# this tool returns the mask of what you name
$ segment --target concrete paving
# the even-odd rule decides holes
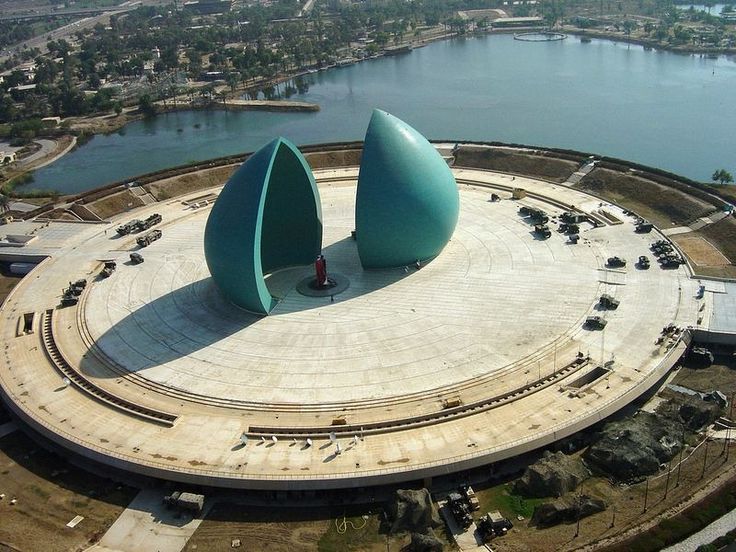
[[[634,233],[633,219],[613,204],[602,206],[624,223],[597,227],[584,223],[577,246],[555,231],[548,240],[539,240],[517,210],[522,205],[544,208],[553,218],[571,205],[590,213],[602,207],[600,200],[561,185],[484,171],[456,169],[462,205],[456,233],[440,256],[420,269],[362,271],[352,238],[357,168],[318,171],[324,224],[324,249],[330,268],[350,278],[350,288],[333,299],[301,296],[293,287],[312,270],[309,266],[276,273],[267,281],[280,302],[269,317],[258,318],[226,304],[211,281],[203,259],[202,234],[209,207],[193,210],[182,203],[187,197],[141,208],[112,222],[161,213],[163,238],[142,251],[144,264],[128,264],[135,237],[117,238],[102,225],[77,225],[52,239],[57,224],[41,229],[37,246],[52,256],[23,280],[0,312],[0,334],[8,346],[0,363],[0,383],[17,411],[38,430],[87,456],[127,469],[184,481],[262,488],[329,488],[413,479],[490,463],[548,443],[578,430],[615,411],[660,379],[676,359],[683,344],[657,341],[664,326],[695,324],[701,304],[687,268],[638,270],[632,262],[662,235]],[[53,310],[53,331],[61,356],[85,378],[119,398],[176,415],[173,427],[164,427],[101,403],[76,386],[62,387],[60,374],[48,360],[39,333],[18,334],[22,313],[42,313],[57,306],[62,288],[82,276],[90,282],[77,307]],[[561,392],[579,373],[497,405],[456,416],[445,412],[447,400],[464,408],[545,379],[580,353],[591,355],[591,365],[613,362],[613,373],[578,393]],[[348,423],[357,435],[365,424],[391,425],[392,431],[377,430],[354,442],[352,433],[340,437],[342,452],[336,455],[327,437],[332,426]],[[100,259],[116,258],[119,267],[110,278],[99,280]],[[602,316],[609,322],[604,332],[582,328],[588,315]],[[616,311],[601,311],[597,301],[604,292],[622,301]],[[607,270],[605,260],[614,254],[630,260],[623,270]],[[510,201],[510,187],[524,187],[531,194],[522,201]],[[270,439],[270,432],[300,430],[299,438]],[[243,446],[238,439],[243,432],[262,435]],[[492,190],[502,196],[501,202],[488,202]]]
[[[180,552],[201,523],[212,504],[206,504],[202,515],[194,518],[188,513],[181,513],[165,508],[162,502],[164,491],[157,489],[143,489],[133,500],[108,530],[98,543],[87,549],[88,552]]]

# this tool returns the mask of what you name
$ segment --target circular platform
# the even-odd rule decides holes
[[[225,302],[210,278],[203,257],[202,234],[209,209],[192,209],[179,202],[146,207],[124,218],[142,218],[155,211],[164,215],[163,238],[147,248],[145,264],[120,264],[111,278],[90,282],[76,307],[58,308],[58,289],[81,276],[93,277],[102,258],[126,259],[135,237],[113,238],[100,227],[84,227],[19,285],[2,310],[3,337],[9,342],[1,386],[20,415],[49,437],[87,456],[130,470],[193,483],[258,488],[315,488],[359,486],[414,479],[489,463],[534,448],[581,429],[628,403],[664,375],[679,354],[677,337],[654,345],[664,325],[687,325],[697,318],[696,287],[685,268],[638,270],[632,263],[659,236],[635,234],[631,220],[616,206],[604,206],[615,222],[597,216],[601,201],[565,187],[517,177],[513,184],[531,192],[521,201],[510,200],[510,178],[498,174],[457,170],[461,202],[459,227],[441,255],[422,267],[364,271],[360,265],[352,230],[357,169],[318,173],[324,225],[324,251],[330,271],[350,286],[324,296],[306,296],[297,288],[313,277],[314,267],[292,268],[267,277],[270,292],[280,301],[268,317],[254,316]],[[539,207],[555,218],[571,204],[588,215],[575,246],[552,226],[552,237],[543,240],[519,211],[519,206]],[[19,313],[35,312],[37,332],[17,335]],[[605,331],[587,330],[582,323],[592,314],[607,320]],[[604,311],[597,302],[604,292],[622,302],[616,311]],[[627,269],[607,269],[605,260],[614,254],[631,260]],[[72,379],[70,388],[58,389],[62,376]],[[502,202],[488,202],[490,190],[502,196]],[[338,455],[329,433],[343,442]]]
[[[330,272],[328,276],[328,285],[320,286],[316,276],[308,276],[299,281],[296,286],[296,290],[303,295],[310,297],[327,297],[332,298],[331,301],[334,301],[334,296],[339,294],[348,289],[350,282],[348,278],[341,274],[333,272]]]

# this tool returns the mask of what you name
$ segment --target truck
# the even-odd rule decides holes
[[[583,214],[568,211],[563,213],[559,217],[560,221],[564,223],[571,224],[579,224],[585,221],[587,217]]]
[[[620,303],[617,299],[608,294],[603,294],[600,298],[599,302],[602,308],[609,310],[613,310],[617,309]]]
[[[603,318],[599,316],[588,316],[584,323],[584,327],[588,329],[597,330],[603,330],[607,324],[607,321]]]
[[[653,228],[653,224],[650,222],[645,220],[641,220],[636,222],[635,229],[635,233],[650,233]]]
[[[176,508],[180,510],[192,512],[194,514],[201,514],[204,505],[205,495],[186,492],[176,491],[163,497],[163,503],[169,508]]]
[[[143,231],[147,230],[155,225],[160,223],[162,221],[162,217],[159,213],[154,213],[142,221],[137,221],[137,227],[139,231]]]
[[[685,261],[678,255],[671,254],[667,254],[662,256],[658,259],[660,264],[662,268],[676,268],[685,263]]]
[[[560,223],[558,230],[563,233],[568,234],[577,234],[580,232],[580,228],[578,224],[574,223]]]
[[[116,231],[120,236],[127,235],[133,232],[138,231],[141,220],[135,219],[124,224],[116,228]]]
[[[507,533],[513,526],[512,522],[506,518],[498,511],[491,511],[480,518],[477,524],[479,534],[483,542],[487,542],[496,537],[506,535]]]
[[[480,504],[479,500],[476,495],[473,488],[469,485],[461,485],[459,489],[460,493],[465,499],[467,503],[472,511],[476,511],[480,509]]]
[[[77,304],[79,298],[71,292],[69,288],[63,292],[60,302],[62,306],[72,306]]]
[[[131,254],[130,252],[130,261],[134,264],[139,264],[145,261],[141,254],[136,252],[132,252]]]
[[[470,505],[464,496],[457,492],[451,492],[448,496],[448,505],[453,516],[459,525],[464,529],[468,527],[472,524],[473,520],[470,510]]]
[[[534,224],[545,224],[549,221],[549,217],[546,212],[540,209],[530,209],[529,212],[530,221]]]
[[[72,283],[70,283],[69,287],[66,291],[77,297],[81,295],[87,284],[87,279],[80,279]]]
[[[607,259],[607,266],[610,267],[625,267],[626,265],[626,260],[617,256],[615,256]]]
[[[546,239],[550,237],[551,236],[551,232],[549,228],[546,224],[536,224],[534,227],[534,233],[540,236],[544,239]]]
[[[100,274],[100,277],[105,278],[109,277],[116,269],[116,261],[105,261],[103,268]]]
[[[162,233],[159,229],[155,229],[142,236],[140,236],[136,239],[136,243],[141,247],[146,247],[155,241],[162,237]]]

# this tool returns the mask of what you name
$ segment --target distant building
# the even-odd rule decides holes
[[[35,83],[31,84],[19,85],[9,88],[9,91],[18,93],[19,95],[23,95],[26,93],[34,91],[36,89],[37,85]]]
[[[211,14],[219,14],[229,12],[232,8],[232,0],[193,0],[183,3],[184,10],[202,15]]]
[[[493,23],[494,28],[539,27],[541,27],[545,25],[543,18],[539,17],[514,17],[510,18],[504,18],[496,19]]]
[[[205,81],[212,82],[220,80],[223,80],[225,76],[224,72],[220,71],[207,71],[200,74],[200,80]]]
[[[16,161],[16,153],[14,152],[8,152],[0,151],[0,164],[4,165],[12,163]]]

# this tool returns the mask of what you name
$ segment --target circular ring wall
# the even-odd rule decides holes
[[[323,245],[329,268],[349,279],[349,288],[332,298],[300,295],[295,286],[312,273],[313,267],[289,268],[266,277],[269,292],[279,301],[268,317],[256,317],[225,302],[210,279],[204,262],[202,235],[209,208],[192,208],[180,200],[131,211],[114,223],[159,212],[163,215],[162,238],[141,251],[146,261],[136,266],[125,261],[136,247],[134,237],[115,237],[107,225],[77,225],[58,250],[19,284],[2,308],[4,355],[0,382],[14,412],[43,435],[78,453],[116,467],[178,481],[221,486],[270,489],[317,489],[365,486],[434,476],[489,463],[544,445],[592,424],[639,396],[667,372],[685,347],[675,334],[657,342],[665,325],[687,326],[697,318],[696,286],[686,268],[640,270],[632,264],[658,236],[635,234],[632,221],[619,209],[564,186],[516,177],[512,185],[527,190],[525,199],[511,200],[512,178],[503,174],[455,169],[460,191],[460,218],[453,238],[437,258],[424,266],[365,271],[361,268],[352,234],[357,168],[316,172],[325,224]],[[574,205],[587,219],[574,246],[551,222],[552,235],[545,240],[519,212],[521,206],[543,209],[554,218]],[[81,276],[89,281],[77,305],[60,308],[58,291]],[[116,259],[119,267],[109,278],[97,278],[103,259]],[[585,319],[594,314],[608,321],[603,332],[584,328]],[[598,301],[604,292],[621,301],[617,310],[602,311]],[[616,255],[630,260],[625,268],[606,268],[606,258]],[[501,201],[489,201],[492,192],[501,195]]]

